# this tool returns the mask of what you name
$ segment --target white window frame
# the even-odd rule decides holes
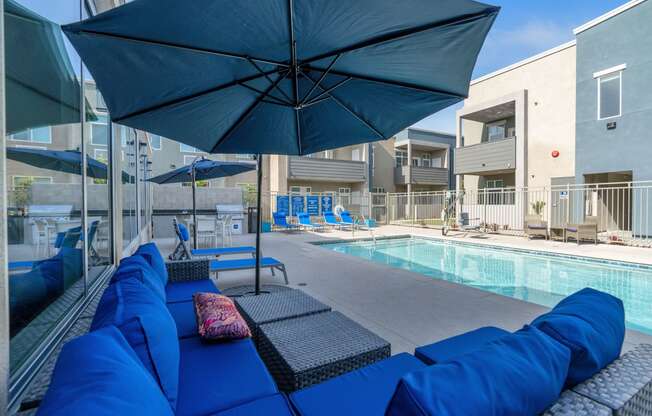
[[[46,179],[49,184],[53,184],[53,178],[50,176],[30,175],[12,175],[12,184],[13,188],[17,187],[16,183],[16,179],[19,178],[29,178],[33,179],[35,178],[42,179]],[[33,180],[32,183],[34,182]]]
[[[90,138],[90,144],[96,146],[108,147],[108,143],[111,139],[108,135],[110,130],[108,125],[109,121],[108,116],[104,116],[107,117],[107,121],[105,122],[90,121],[89,124],[90,132],[89,130]],[[105,126],[107,130],[107,139],[106,137],[107,142],[105,143],[95,143],[94,140],[93,129],[93,125],[98,125]]]
[[[109,161],[108,154],[108,149],[94,149],[94,151],[93,155],[95,160],[101,161],[99,157],[98,159],[98,153],[104,153],[105,155],[103,160]]]
[[[184,144],[185,143],[179,143],[179,148],[181,153],[192,153],[196,154],[198,153],[202,153],[202,151],[192,146]],[[184,150],[184,146],[189,149],[192,149],[190,150]]]
[[[407,151],[401,150],[396,150],[395,153],[395,167],[398,167],[407,166]],[[400,165],[399,163],[400,160]]]
[[[487,124],[487,141],[490,142],[498,141],[503,140],[508,137],[507,136],[508,132],[507,131],[507,120],[503,119],[504,120],[499,120],[488,123]],[[498,126],[503,128],[503,137],[497,138],[492,138],[489,131],[492,126]]]
[[[421,161],[421,167],[425,167],[428,168],[432,167],[432,159],[428,156],[422,156]]]
[[[34,141],[33,138],[33,130],[36,130],[31,128],[26,130],[29,132],[30,139],[28,140],[19,139],[15,138],[15,134],[19,133],[23,133],[25,131],[18,132],[8,136],[10,140],[25,143],[49,144],[52,144],[52,127],[50,126],[39,127],[41,128],[48,128],[49,132],[48,137],[49,135],[49,141],[45,142],[41,141]]]
[[[495,179],[491,180],[486,180],[485,184],[485,188],[488,189],[496,189],[503,188],[505,187],[504,180],[502,179]],[[497,185],[500,183],[500,186]]]
[[[412,156],[411,166],[414,167],[420,167],[421,165],[421,158]],[[416,160],[416,164],[414,163]]]
[[[606,120],[621,117],[622,115],[623,89],[623,72],[627,67],[626,63],[593,73],[593,77],[596,79],[597,91],[597,120]],[[601,118],[601,85],[603,81],[614,79],[617,75],[619,79],[619,111],[617,115]]]
[[[148,136],[150,146],[153,151],[158,151],[162,149],[162,145],[163,137],[159,135],[149,133]],[[154,146],[152,138],[155,137],[155,136],[159,138],[159,145],[158,147]]]
[[[290,186],[289,191],[290,194],[295,195],[306,195],[312,193],[312,188],[310,187],[294,186]]]
[[[183,155],[183,166],[189,165],[193,163],[197,158],[197,156],[187,155]]]
[[[360,149],[355,148],[357,149],[352,149],[351,154],[351,160],[354,161],[361,161],[361,153]]]

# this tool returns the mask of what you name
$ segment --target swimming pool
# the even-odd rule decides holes
[[[623,300],[628,328],[652,334],[652,266],[648,266],[527,251],[413,237],[397,239],[378,240],[376,244],[370,241],[321,244],[325,248],[395,267],[412,271],[434,278],[457,283],[494,293],[551,307],[564,297],[585,287],[591,287],[614,295]]]

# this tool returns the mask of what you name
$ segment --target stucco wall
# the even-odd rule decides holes
[[[646,1],[577,35],[577,133],[576,144],[577,152],[576,163],[577,167],[576,178],[579,183],[583,182],[585,174],[622,171],[633,171],[633,180],[652,180],[652,131],[650,127],[652,120],[652,24],[652,2]],[[597,81],[593,77],[594,73],[622,64],[628,65],[622,74],[622,116],[605,120],[597,120]],[[615,121],[617,125],[615,130],[607,130],[606,123]]]
[[[465,102],[465,107],[479,107],[485,103],[522,90],[527,90],[525,129],[527,136],[527,186],[532,187],[549,186],[551,177],[574,175],[575,148],[575,75],[575,45],[566,48],[526,64],[471,85],[468,98]],[[482,123],[464,121],[462,125],[466,145],[481,141],[482,135]],[[552,158],[551,153],[554,149],[560,152],[559,158]],[[476,182],[473,178],[465,178],[465,184]]]

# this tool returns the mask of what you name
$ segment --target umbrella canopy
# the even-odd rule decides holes
[[[80,122],[80,85],[69,59],[59,25],[52,22],[11,0],[4,0],[5,34],[6,89],[7,113],[7,133],[11,134],[31,128]],[[87,120],[98,119],[86,104]]]
[[[194,169],[194,180],[207,180],[231,176],[256,169],[256,164],[249,162],[234,162],[218,161],[206,159],[200,159],[193,163],[149,179],[149,181],[159,184],[182,183],[193,182],[193,167]]]
[[[105,99],[112,121],[165,136],[212,153],[304,154],[387,138],[424,118],[465,98],[477,55],[500,9],[470,0],[269,0],[247,1],[212,0],[137,0],[80,22],[62,28],[85,62]],[[256,242],[256,294],[260,291],[260,234],[262,215],[258,215]],[[262,183],[262,160],[259,156],[257,185],[259,214]]]
[[[136,0],[81,22],[64,26],[64,31],[87,65],[104,97],[113,121],[174,139],[211,153],[309,154],[327,149],[388,138],[399,131],[465,97],[477,55],[498,12],[498,8],[469,0],[358,0],[354,1],[290,0],[230,1],[222,0]]]
[[[81,152],[70,150],[61,151],[26,148],[7,147],[6,152],[7,158],[39,168],[72,174],[81,175],[82,157]],[[97,160],[87,156],[86,160],[87,164],[87,173],[88,177],[100,179],[107,179],[108,170],[107,165]],[[122,179],[123,183],[134,183],[134,177],[122,171]]]

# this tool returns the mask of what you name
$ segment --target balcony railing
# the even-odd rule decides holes
[[[423,167],[405,166],[397,167],[396,166],[394,175],[395,179],[395,184],[404,185],[410,183],[420,185],[438,185],[447,186],[448,184],[449,176],[448,169],[444,168]],[[411,183],[410,180],[410,175],[411,177]]]
[[[502,171],[513,171],[516,167],[516,137],[513,137],[500,140],[488,142],[457,148],[455,150],[455,174],[483,174]]]
[[[331,159],[300,157],[294,156],[289,158],[288,163],[288,178],[295,180],[317,181],[328,182],[345,182],[350,183],[361,182],[365,182],[367,178],[367,162]]]

